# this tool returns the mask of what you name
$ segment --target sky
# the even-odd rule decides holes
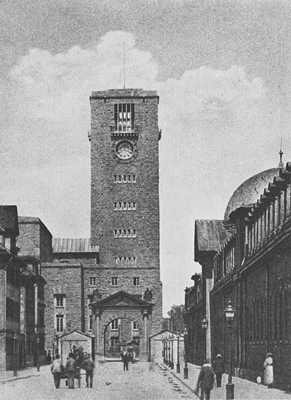
[[[194,284],[190,277],[201,269],[194,261],[194,223],[196,219],[222,219],[228,202],[235,189],[249,177],[264,170],[278,166],[280,147],[282,143],[284,162],[291,161],[291,78],[290,63],[291,41],[291,2],[279,0],[124,0],[0,0],[0,92],[1,96],[0,109],[0,204],[17,204],[19,215],[40,217],[54,237],[90,237],[90,144],[88,140],[90,125],[90,110],[89,97],[92,91],[124,87],[123,59],[125,54],[125,83],[128,88],[134,87],[157,91],[160,97],[159,112],[159,127],[163,130],[160,143],[160,188],[161,276],[164,294],[164,316],[172,305],[184,304],[184,289]]]

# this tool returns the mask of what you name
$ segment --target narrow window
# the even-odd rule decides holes
[[[91,332],[92,328],[92,314],[89,314],[89,329]]]
[[[131,175],[128,175],[128,181],[130,184],[131,180]]]
[[[89,285],[92,286],[96,286],[96,277],[90,277],[89,280]]]
[[[134,128],[134,104],[128,104],[115,104],[114,107],[114,125],[115,131],[129,132],[133,130]]]
[[[138,331],[139,329],[138,324],[135,320],[133,323],[133,330]]]
[[[127,176],[125,175],[123,175],[123,182],[127,182]]]
[[[117,286],[118,284],[118,278],[116,277],[112,277],[111,280],[111,285],[113,286]]]
[[[111,324],[111,330],[118,330],[118,319],[116,319],[112,321]]]
[[[119,182],[122,182],[122,176],[120,175],[117,177],[119,178]]]
[[[114,183],[118,182],[117,181],[117,175],[114,175]]]
[[[55,303],[56,307],[64,307],[64,295],[62,294],[58,294],[60,295],[55,295]]]
[[[140,284],[140,282],[139,277],[134,277],[133,280],[133,285],[135,286],[139,286]]]
[[[132,178],[132,179],[135,184],[136,180],[136,175],[133,175]]]
[[[62,315],[57,315],[56,318],[56,328],[57,332],[63,332],[64,326],[64,316]]]

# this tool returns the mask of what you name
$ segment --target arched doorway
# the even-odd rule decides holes
[[[130,359],[138,359],[140,351],[139,350],[140,342],[142,335],[142,329],[139,322],[129,317],[121,317],[113,319],[105,326],[104,333],[104,354],[105,358],[112,359],[119,359],[123,351],[126,350],[130,353]]]
[[[120,291],[108,297],[92,303],[92,309],[94,317],[93,332],[95,339],[96,348],[95,349],[96,359],[120,359],[121,353],[126,348],[133,356],[135,352],[135,358],[139,358],[144,361],[148,361],[148,348],[149,346],[148,339],[150,332],[152,303],[139,299],[124,292]]]

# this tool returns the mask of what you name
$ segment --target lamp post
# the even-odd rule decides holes
[[[163,351],[164,349],[163,354],[163,363],[166,364],[166,338],[164,338],[163,341]]]
[[[173,349],[174,337],[172,334],[171,339],[171,369],[174,369],[173,354]]]
[[[17,376],[17,338],[18,340],[17,334],[18,333],[14,332],[13,339],[13,366],[14,376]]]
[[[187,353],[186,342],[186,338],[188,334],[188,331],[186,325],[184,328],[184,359],[185,363],[184,370],[184,379],[188,379],[188,375],[187,358]]]
[[[180,335],[178,332],[177,337],[177,360],[176,369],[177,373],[180,373],[180,369],[179,354],[179,343]]]
[[[233,400],[234,398],[234,385],[232,382],[232,359],[231,355],[232,341],[232,327],[234,319],[235,311],[232,307],[231,301],[229,298],[228,304],[224,311],[225,318],[228,325],[229,333],[229,367],[228,382],[226,385],[226,399],[229,400]]]
[[[38,333],[36,336],[37,352],[37,370],[39,373],[40,369],[40,364],[39,349],[39,345],[40,339]]]
[[[206,318],[206,316],[204,316],[201,321],[201,325],[203,332],[204,330],[205,334],[208,327],[208,322]],[[204,356],[205,360],[207,358],[206,343],[206,337],[205,340],[205,352]]]

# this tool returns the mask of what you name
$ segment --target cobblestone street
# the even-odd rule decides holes
[[[40,373],[35,372],[35,368],[31,373],[23,374],[19,373],[19,379],[6,381],[0,385],[0,396],[1,400],[21,400],[70,399],[142,399],[187,399],[196,397],[166,369],[146,363],[129,364],[129,372],[123,370],[122,363],[118,362],[99,364],[95,371],[93,389],[85,388],[85,376],[82,374],[81,384],[81,388],[79,389],[75,380],[75,390],[69,390],[65,385],[65,380],[61,380],[61,388],[56,390],[53,383],[53,379],[48,366],[42,367]]]

